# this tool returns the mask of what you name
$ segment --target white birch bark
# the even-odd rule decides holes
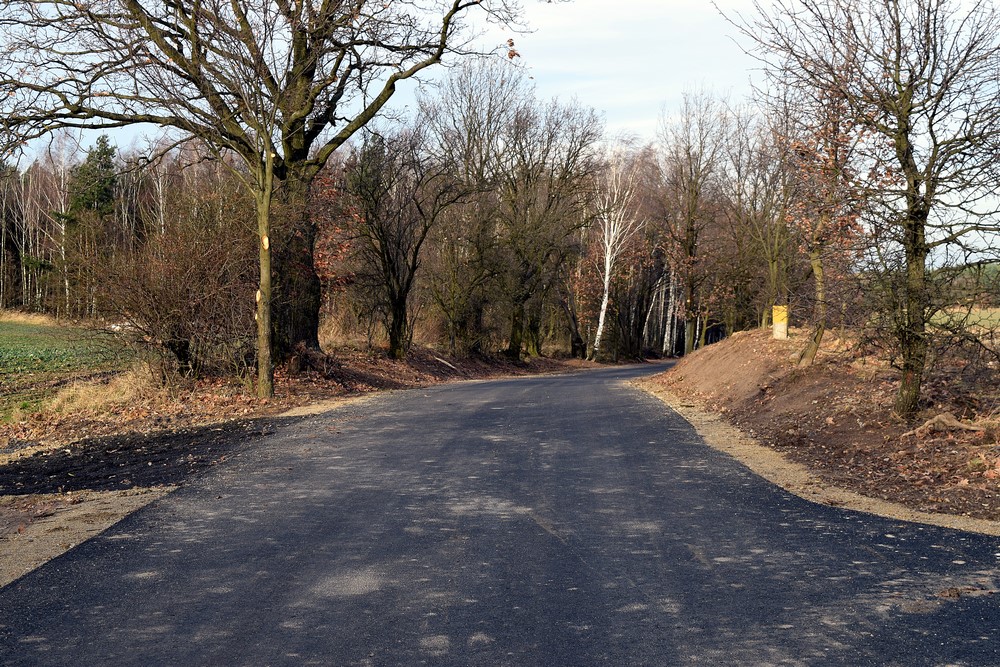
[[[630,154],[621,146],[616,146],[611,153],[605,177],[599,185],[597,198],[598,210],[596,229],[598,234],[600,254],[598,267],[602,282],[602,298],[591,356],[595,357],[599,354],[606,323],[611,283],[618,259],[628,243],[645,223],[633,213],[633,203],[636,195],[637,177],[636,165]]]

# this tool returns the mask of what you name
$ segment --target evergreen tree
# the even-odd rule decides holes
[[[84,162],[74,169],[70,186],[70,213],[75,216],[84,211],[91,211],[102,217],[112,214],[114,209],[114,194],[117,177],[114,162],[116,152],[107,135],[101,135],[90,149]]]

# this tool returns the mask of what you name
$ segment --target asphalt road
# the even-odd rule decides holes
[[[0,591],[0,664],[5,665],[657,665],[1000,665],[999,540],[992,538],[889,520],[807,503],[756,477],[737,462],[703,445],[685,421],[621,381],[657,370],[649,366],[609,369],[575,375],[465,384],[391,394],[291,423],[189,485]]]

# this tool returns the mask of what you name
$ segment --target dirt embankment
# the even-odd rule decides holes
[[[979,414],[969,405],[991,405],[990,397],[971,394],[995,391],[995,387],[956,387],[940,380],[928,382],[927,392],[931,397],[916,424],[903,423],[891,411],[898,383],[896,373],[871,358],[863,357],[837,340],[828,340],[813,366],[799,369],[790,359],[805,340],[773,341],[767,331],[740,333],[681,360],[669,372],[645,382],[644,387],[673,406],[715,442],[767,478],[809,499],[904,518],[1000,535],[1000,429],[992,414]],[[947,412],[958,416],[962,422],[918,428],[927,420]],[[971,424],[980,430],[967,430],[960,426]]]

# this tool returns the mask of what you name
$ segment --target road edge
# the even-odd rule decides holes
[[[656,398],[687,421],[708,446],[731,456],[758,475],[790,493],[810,502],[868,513],[886,518],[1000,537],[1000,522],[954,515],[917,511],[900,504],[872,498],[823,482],[805,466],[790,460],[781,453],[763,444],[727,422],[719,414],[701,409],[691,401],[685,400],[668,390],[650,377],[628,382],[633,386]]]

